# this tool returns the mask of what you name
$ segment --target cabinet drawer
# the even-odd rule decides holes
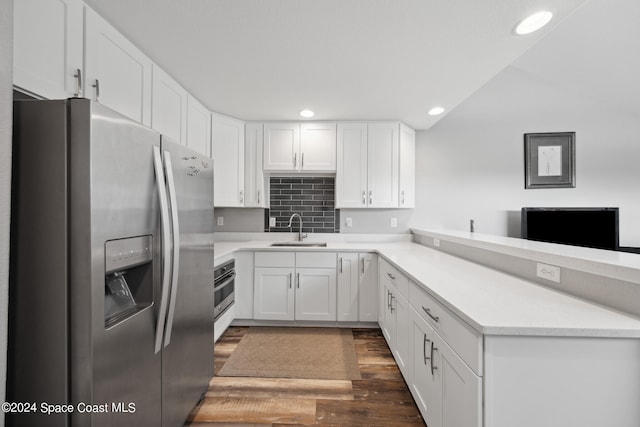
[[[415,310],[447,343],[469,366],[476,374],[482,376],[482,354],[483,350],[482,339],[482,335],[468,325],[461,319],[437,301],[417,284],[411,282],[409,288],[409,301]]]
[[[337,258],[336,253],[332,252],[296,252],[296,268],[336,268]]]
[[[295,252],[255,252],[255,267],[295,267]]]
[[[398,291],[403,297],[408,298],[409,296],[408,288],[409,286],[409,282],[406,276],[394,267],[387,261],[381,258],[380,259],[380,276],[384,279],[391,283]]]

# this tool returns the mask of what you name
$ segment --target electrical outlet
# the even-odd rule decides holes
[[[275,227],[276,225],[276,217],[269,217],[269,226],[271,227]]]
[[[537,263],[537,270],[536,275],[541,278],[558,283],[560,283],[560,267],[539,263]]]
[[[435,239],[434,237],[433,242],[434,247],[440,247],[440,240],[436,238]]]
[[[353,223],[352,219],[351,217],[347,217],[345,220],[345,223],[346,227],[352,227]]]
[[[398,223],[397,222],[397,218],[391,218],[390,224],[392,228],[393,228],[397,227]]]
[[[219,226],[223,226],[224,224],[224,218],[223,216],[219,216],[218,218],[217,216],[217,225]]]

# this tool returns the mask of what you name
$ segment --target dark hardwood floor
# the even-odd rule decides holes
[[[378,426],[382,427],[425,426],[406,384],[379,329],[352,329],[362,379],[354,381],[225,377],[218,377],[217,374],[246,332],[248,327],[230,327],[215,345],[215,376],[212,380],[205,398],[191,413],[189,427],[250,427],[303,426]]]

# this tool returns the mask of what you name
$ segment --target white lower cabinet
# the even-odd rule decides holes
[[[296,275],[295,300],[295,320],[301,320],[326,321],[336,320],[336,268],[296,268]]]
[[[408,279],[392,267],[384,260],[380,260],[379,267],[379,284],[381,288],[381,297],[383,304],[378,308],[382,310],[378,315],[381,320],[381,327],[383,334],[404,377],[409,382],[411,375],[411,366],[410,362],[411,348],[411,329],[408,327],[409,323],[409,305],[405,296],[407,293]]]
[[[238,251],[235,256],[235,266],[236,276],[234,281],[235,307],[236,305],[235,317],[239,319],[253,319],[254,289],[254,256],[253,252],[246,251]]]
[[[377,321],[378,315],[378,255],[374,253],[359,253],[358,258],[358,320],[362,322],[373,322]]]
[[[336,295],[337,288],[336,275],[336,253],[319,253],[307,252],[303,253],[287,252],[256,252],[254,260],[255,265],[254,274],[254,305],[253,317],[257,320],[288,320],[333,321],[337,320]]]
[[[478,427],[482,426],[482,378],[476,375],[449,346],[414,309],[411,309],[412,335],[412,377],[410,383],[410,389],[422,414],[429,427],[455,427],[459,426]]]
[[[293,283],[294,268],[290,267],[256,267],[254,274],[254,319],[269,320],[294,320],[294,306],[295,302],[294,298]]]
[[[358,321],[358,287],[359,283],[358,260],[358,253],[338,253],[338,260],[337,282],[338,302],[337,321]]]
[[[361,322],[378,322],[378,290],[377,253],[338,253],[338,321]]]

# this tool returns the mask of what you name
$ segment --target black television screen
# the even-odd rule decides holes
[[[525,239],[547,242],[613,250],[619,250],[619,208],[546,208],[526,207],[522,209],[521,224],[521,237]]]

